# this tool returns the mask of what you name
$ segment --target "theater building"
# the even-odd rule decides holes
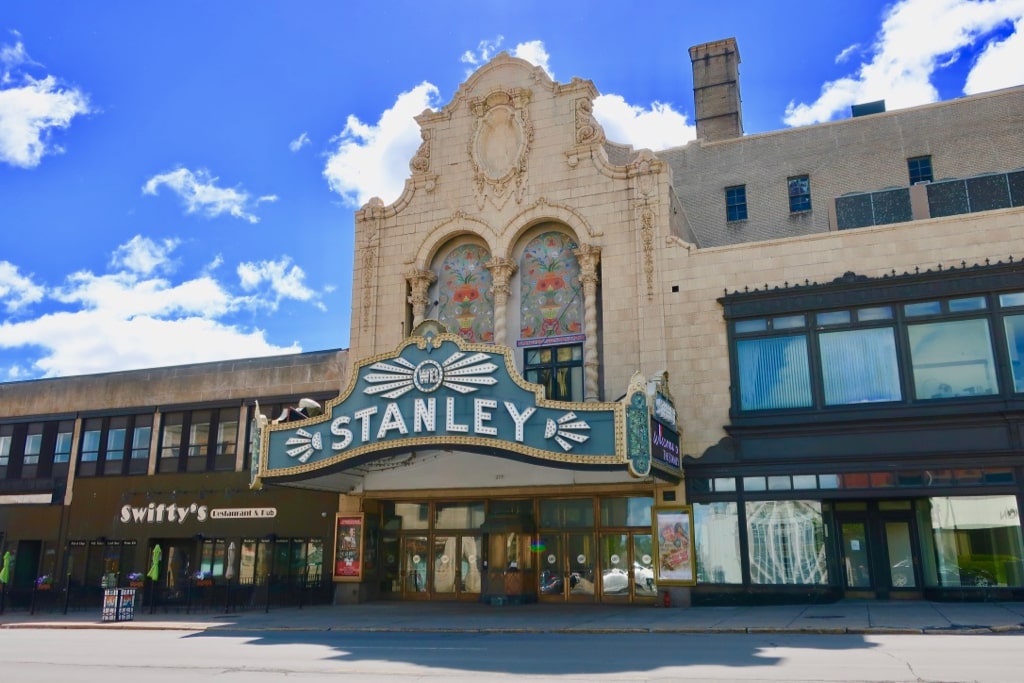
[[[587,80],[556,83],[541,69],[503,53],[469,77],[444,107],[417,116],[422,139],[402,195],[391,205],[372,199],[356,215],[351,336],[348,350],[0,385],[0,532],[21,588],[52,570],[88,585],[151,560],[156,544],[189,569],[175,578],[165,559],[158,583],[165,592],[199,566],[216,586],[244,576],[255,585],[314,580],[335,603],[385,599],[689,604],[863,598],[989,599],[1024,595],[1020,522],[1024,412],[1024,274],[1019,247],[1024,218],[1024,87],[892,112],[873,102],[843,121],[752,135],[743,135],[737,45],[727,39],[691,48],[698,140],[670,150],[635,150],[608,140],[591,111],[598,90]]]

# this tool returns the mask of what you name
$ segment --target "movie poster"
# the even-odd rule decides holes
[[[348,514],[338,513],[336,517],[335,536],[335,545],[333,577],[334,581],[359,580],[362,575],[362,556],[364,519],[362,514]]]
[[[670,508],[655,508],[653,516],[653,530],[657,547],[656,581],[660,585],[692,585],[696,584],[692,528],[692,510],[688,505]]]

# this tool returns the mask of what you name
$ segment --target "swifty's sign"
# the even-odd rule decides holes
[[[502,347],[467,344],[455,335],[441,335],[409,338],[394,355],[369,359],[359,366],[349,387],[342,395],[326,404],[323,415],[305,421],[265,425],[257,448],[260,477],[292,475],[334,465],[371,453],[391,454],[401,450],[427,446],[459,446],[506,451],[541,460],[596,466],[625,465],[622,403],[568,403],[544,400],[541,387],[525,382],[514,369],[510,351]]]

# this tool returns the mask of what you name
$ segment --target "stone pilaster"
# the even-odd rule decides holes
[[[597,273],[597,268],[600,261],[601,247],[584,243],[574,251],[580,266],[580,276],[584,297],[584,331],[585,335],[584,350],[584,400],[589,402],[598,401],[600,393],[598,352],[597,345],[597,290],[599,279]]]
[[[429,288],[437,279],[436,274],[429,270],[417,270],[409,271],[405,276],[410,288],[411,293],[407,301],[412,305],[413,319],[413,329],[423,321],[429,307]]]
[[[510,291],[509,281],[517,268],[515,261],[505,258],[494,257],[485,265],[492,272],[492,289],[494,305],[495,345],[508,346],[507,333],[507,304]]]

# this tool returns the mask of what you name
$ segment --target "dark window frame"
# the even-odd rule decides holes
[[[1010,359],[1016,354],[1024,357],[1024,333],[1015,336],[1006,332],[1009,319],[1024,317],[1024,265],[1012,263],[987,266],[975,266],[903,276],[871,279],[850,274],[829,284],[792,287],[790,293],[768,292],[737,292],[719,299],[725,309],[728,330],[731,380],[731,416],[740,420],[768,415],[791,414],[909,408],[948,411],[949,402],[1024,400],[1024,381],[1015,385]],[[925,322],[951,322],[980,319],[985,321],[992,354],[995,394],[917,397],[909,334],[911,326]],[[894,331],[901,396],[900,400],[864,405],[845,403],[826,405],[823,393],[823,371],[820,358],[819,336],[832,331],[890,326]],[[811,369],[810,387],[813,397],[811,407],[746,409],[741,405],[738,340],[791,335],[795,332],[807,335],[807,354]],[[843,317],[818,316],[843,309],[871,312],[862,322],[855,313],[849,323],[832,324],[819,322]],[[775,329],[771,321],[805,315],[809,323],[806,330]],[[892,319],[877,318],[878,310],[890,306]],[[909,315],[904,306],[937,302],[936,306],[917,306]],[[1010,346],[1018,336],[1021,340],[1011,352]]]
[[[578,343],[536,347],[528,347],[524,349],[523,376],[527,381],[545,386],[547,399],[553,400],[579,402],[584,401],[584,396],[573,396],[573,386],[578,385],[581,391],[585,391],[583,384],[583,345]],[[568,379],[565,391],[561,391],[555,377],[563,370],[568,370]],[[530,361],[531,355],[539,354],[550,351],[551,357],[549,361]],[[570,359],[559,359],[560,350],[569,350]],[[546,381],[543,373],[550,373]]]
[[[161,415],[158,442],[157,473],[189,473],[223,471],[235,471],[238,430],[241,426],[236,426],[236,438],[235,447],[222,453],[217,440],[221,425],[233,422],[237,425],[240,405],[228,405],[169,411]],[[165,440],[168,426],[180,427],[178,443],[172,447],[166,447]],[[200,424],[205,425],[205,443],[192,443],[195,429]],[[169,422],[172,417],[180,416],[180,422]]]
[[[740,222],[748,219],[748,212],[746,192],[746,184],[725,187],[725,193],[726,215],[727,222]]]
[[[809,175],[805,174],[802,175],[792,176],[787,179],[787,186],[789,205],[789,210],[791,214],[811,212],[812,207]]]
[[[907,159],[908,176],[910,185],[914,185],[920,183],[932,182],[934,179],[934,175],[931,155],[920,155],[922,156],[911,157]]]
[[[149,452],[147,447],[145,459],[132,457],[133,451],[133,441],[136,429],[148,427],[152,429],[152,413],[131,413],[99,417],[87,417],[82,420],[81,434],[76,455],[76,477],[93,477],[139,475],[148,474]],[[119,448],[111,448],[111,434],[113,430],[124,430],[124,435]],[[87,432],[98,432],[98,442],[95,450],[86,450]],[[86,453],[94,455],[94,459],[85,460]],[[54,447],[57,439],[55,432],[53,437]]]

